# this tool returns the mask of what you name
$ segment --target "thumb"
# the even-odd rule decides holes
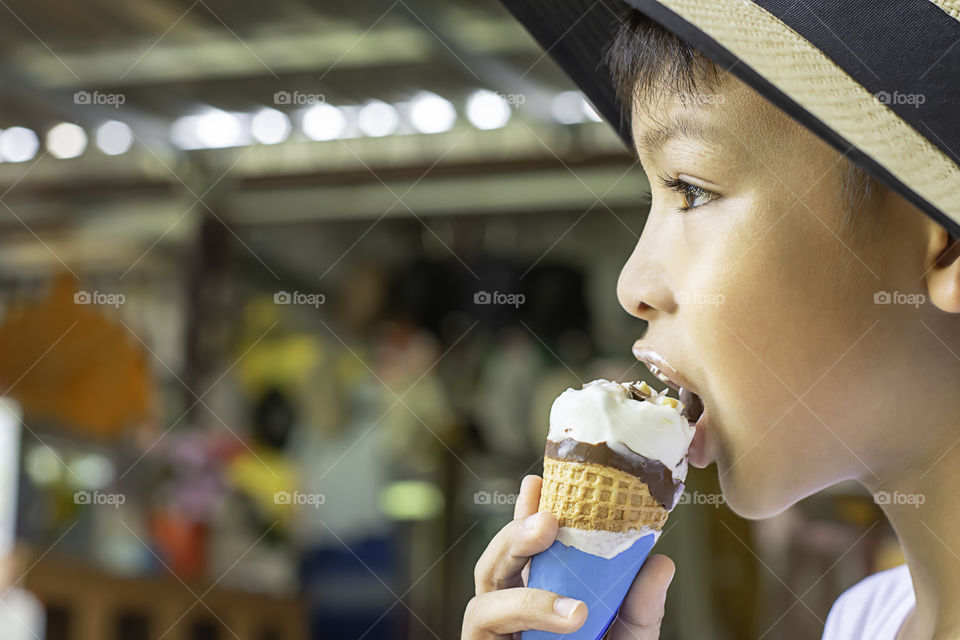
[[[660,628],[663,617],[667,590],[675,572],[675,566],[672,560],[666,556],[658,554],[648,558],[632,584],[607,637],[610,640],[657,640],[660,635]]]

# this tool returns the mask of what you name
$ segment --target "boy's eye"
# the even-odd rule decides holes
[[[689,183],[679,178],[672,178],[664,176],[658,176],[661,183],[665,187],[681,194],[683,201],[683,205],[678,209],[683,211],[695,208],[706,204],[719,197],[717,194],[698,186]]]

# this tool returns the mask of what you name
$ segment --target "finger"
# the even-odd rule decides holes
[[[521,519],[530,515],[538,511],[540,496],[542,485],[542,478],[535,475],[527,475],[522,480],[519,493],[518,498],[515,504],[514,519]]]
[[[556,538],[558,530],[557,518],[547,511],[529,515],[524,519],[511,521],[498,532],[482,554],[475,567],[475,578],[476,594],[480,594],[499,589],[522,586],[521,572],[530,557],[549,548]]]
[[[474,597],[466,607],[461,640],[489,640],[507,637],[514,633],[534,629],[563,634],[570,633],[581,627],[587,618],[587,607],[583,602],[538,589],[516,588],[491,592]]]
[[[672,560],[666,556],[659,554],[648,557],[631,586],[608,635],[608,640],[655,640],[659,638],[661,625],[664,613],[667,590],[675,572],[675,566]]]

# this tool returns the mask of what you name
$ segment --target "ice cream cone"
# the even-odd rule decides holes
[[[557,516],[560,527],[569,527],[587,531],[598,530],[622,533],[631,530],[641,530],[645,527],[658,531],[662,529],[669,512],[658,500],[651,495],[649,487],[642,480],[627,472],[598,464],[556,459],[548,457],[544,459],[543,483],[539,506],[539,511],[548,511]]]
[[[681,494],[686,472],[686,453],[694,432],[682,414],[682,402],[654,392],[643,383],[625,385],[602,380],[587,384],[580,390],[569,389],[554,402],[546,448],[539,510],[554,513],[559,523],[557,539],[549,549],[531,558],[528,585],[584,601],[588,608],[588,619],[578,631],[563,635],[533,630],[522,633],[523,640],[599,640],[611,624],[633,580],[659,536],[669,514]]]

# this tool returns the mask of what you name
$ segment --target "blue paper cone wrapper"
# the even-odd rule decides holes
[[[528,586],[549,591],[585,602],[588,608],[588,618],[581,628],[569,634],[563,634],[534,630],[522,632],[522,640],[553,640],[561,638],[572,640],[600,640],[616,616],[629,588],[651,550],[656,539],[655,534],[650,533],[635,541],[632,546],[612,558],[605,558],[586,553],[574,547],[567,546],[556,540],[550,548],[531,559]]]

